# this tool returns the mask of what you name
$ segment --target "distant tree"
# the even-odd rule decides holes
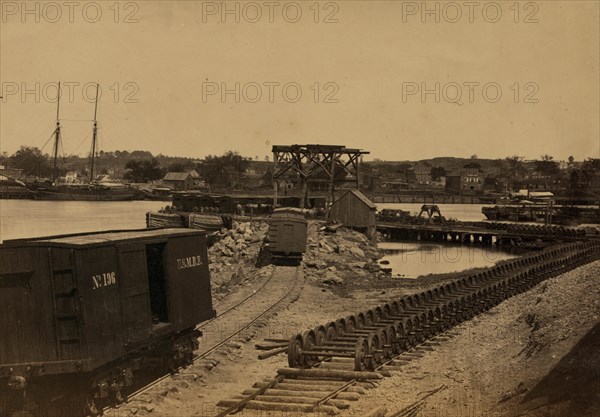
[[[22,169],[25,174],[29,175],[44,176],[48,176],[52,173],[52,169],[48,161],[48,158],[36,147],[21,146],[8,160],[11,166],[18,169]]]
[[[176,162],[169,164],[166,170],[168,172],[186,172],[186,168],[185,165],[179,162]]]
[[[151,152],[147,151],[136,150],[129,153],[129,158],[134,159],[146,159],[148,160],[154,158]],[[124,151],[125,154],[128,151]]]
[[[249,166],[251,159],[242,156],[237,152],[233,151],[229,151],[221,156],[215,156],[209,155],[205,158],[202,171],[203,176],[206,182],[212,185],[222,181],[226,167],[232,169],[239,174],[243,174]]]
[[[149,181],[161,179],[163,176],[163,171],[155,158],[141,160],[131,159],[126,163],[125,168],[128,170],[124,177],[126,179],[132,182],[137,182],[144,183]]]
[[[270,158],[269,155],[265,155],[264,159],[266,162],[270,162]]]
[[[506,162],[507,170],[506,168],[507,186],[512,189],[515,181],[519,180],[525,175],[526,171],[524,163],[523,158],[515,155],[515,156],[506,157],[504,161]]]
[[[554,161],[552,156],[545,154],[540,157],[540,160],[537,160],[534,162],[535,166],[535,171],[539,174],[545,177],[545,187],[548,188],[548,184],[549,180],[554,180],[561,176],[560,164],[558,162]]]
[[[558,162],[554,161],[552,156],[548,155],[542,155],[540,159],[535,161],[535,169],[539,174],[550,177],[560,175],[560,166]]]
[[[582,169],[590,174],[593,174],[600,171],[600,159],[598,158],[589,158],[584,161],[582,165]]]
[[[569,189],[573,191],[580,191],[586,189],[588,184],[589,179],[585,172],[581,169],[573,169],[569,175]]]
[[[600,159],[592,158],[587,158],[579,168],[575,167],[571,168],[569,174],[569,189],[574,190],[585,191],[589,186],[593,176],[600,172]]]

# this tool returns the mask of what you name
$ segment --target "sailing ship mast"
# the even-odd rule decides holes
[[[57,162],[58,156],[58,150],[60,139],[60,135],[61,129],[59,117],[61,92],[60,87],[60,82],[58,83],[57,102],[57,107],[56,126],[54,134],[55,136],[54,151],[54,155],[53,166],[54,176],[53,180],[56,181],[58,180],[58,166]]]
[[[98,96],[99,84],[97,84],[95,104],[94,119],[93,131],[92,142],[91,161],[90,174],[90,182],[93,182],[94,176],[94,162],[96,149],[97,133],[97,114]]]

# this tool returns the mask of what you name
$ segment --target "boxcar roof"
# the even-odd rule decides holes
[[[152,229],[130,230],[105,231],[88,233],[43,237],[26,239],[12,240],[5,241],[4,244],[54,244],[82,246],[106,243],[139,240],[143,239],[162,238],[202,234],[206,234],[205,231],[195,229],[175,228],[168,228],[166,229]]]

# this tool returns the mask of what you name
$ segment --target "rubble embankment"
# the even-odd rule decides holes
[[[308,227],[307,249],[304,255],[302,265],[308,280],[318,286],[336,288],[339,292],[349,283],[361,278],[370,280],[389,279],[389,274],[382,270],[378,261],[384,254],[377,246],[380,236],[370,239],[363,233],[342,227],[333,228],[327,227],[323,221],[310,220]],[[234,222],[232,229],[223,229],[213,235],[215,242],[209,250],[209,257],[213,298],[218,300],[244,282],[253,279],[254,275],[262,269],[255,266],[259,251],[268,229],[268,224],[262,220],[252,222]]]
[[[211,285],[214,300],[219,300],[238,285],[252,279],[257,271],[255,265],[260,248],[268,229],[268,224],[263,221],[234,223],[231,229],[223,229],[212,236],[216,241],[208,250],[209,262],[209,267],[211,274]]]

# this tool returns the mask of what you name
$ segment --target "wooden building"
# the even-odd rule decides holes
[[[184,191],[202,188],[202,182],[200,177],[198,173],[194,170],[187,172],[168,172],[163,179],[163,183],[171,188],[176,191]]]
[[[365,230],[370,234],[375,233],[376,223],[376,205],[358,190],[353,189],[345,192],[340,198],[332,203],[329,213],[329,218],[336,220],[342,223],[347,227]]]

